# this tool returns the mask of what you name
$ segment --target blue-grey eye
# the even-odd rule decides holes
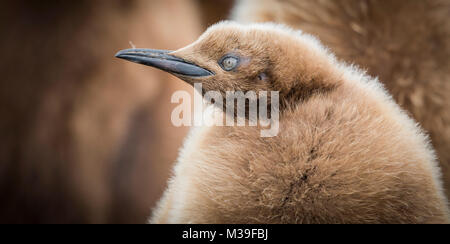
[[[220,63],[221,67],[226,71],[231,71],[237,67],[239,63],[239,59],[236,57],[231,56],[227,56],[222,59]]]

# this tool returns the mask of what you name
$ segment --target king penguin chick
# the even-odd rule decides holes
[[[353,63],[367,70],[370,75],[379,77],[396,101],[416,119],[430,135],[443,172],[444,187],[450,198],[450,55],[450,0],[426,0],[421,1],[401,0],[347,0],[343,1],[329,0],[238,0],[232,18],[243,23],[252,22],[273,22],[282,23],[294,28],[303,30],[316,36],[342,60]]]
[[[434,153],[421,129],[400,108],[377,80],[366,75],[358,69],[339,62],[313,36],[275,24],[263,24],[243,25],[232,22],[222,22],[211,27],[193,44],[174,52],[143,49],[123,50],[116,57],[158,68],[171,73],[190,84],[201,83],[205,92],[210,91],[279,91],[280,103],[279,134],[275,137],[261,137],[259,127],[200,127],[193,129],[180,154],[172,179],[150,222],[155,223],[226,224],[323,223],[449,223],[449,213]]]

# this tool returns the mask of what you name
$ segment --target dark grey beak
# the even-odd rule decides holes
[[[171,51],[160,50],[142,49],[126,49],[128,50],[123,50],[117,53],[115,57],[137,63],[157,68],[162,70],[173,74],[191,77],[202,77],[214,75],[214,73],[195,64],[186,61],[186,60],[170,55]]]

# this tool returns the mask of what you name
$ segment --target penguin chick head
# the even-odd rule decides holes
[[[244,92],[253,91],[257,93],[263,91],[279,91],[281,100],[290,103],[300,101],[315,93],[327,91],[338,85],[338,80],[333,76],[335,64],[334,57],[327,52],[315,38],[281,25],[269,23],[261,24],[243,25],[226,21],[212,26],[195,42],[188,46],[173,52],[167,51],[144,49],[134,49],[124,50],[118,53],[116,57],[161,69],[174,75],[190,84],[201,83],[203,88],[203,93],[210,91],[217,91],[225,95],[227,91],[240,91]]]

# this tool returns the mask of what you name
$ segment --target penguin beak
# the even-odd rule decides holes
[[[194,78],[210,76],[214,75],[214,73],[195,64],[189,62],[181,58],[171,55],[170,56],[171,51],[162,50],[140,49],[126,49],[128,50],[123,50],[117,53],[116,56],[118,58],[137,63],[149,66],[177,75]]]

